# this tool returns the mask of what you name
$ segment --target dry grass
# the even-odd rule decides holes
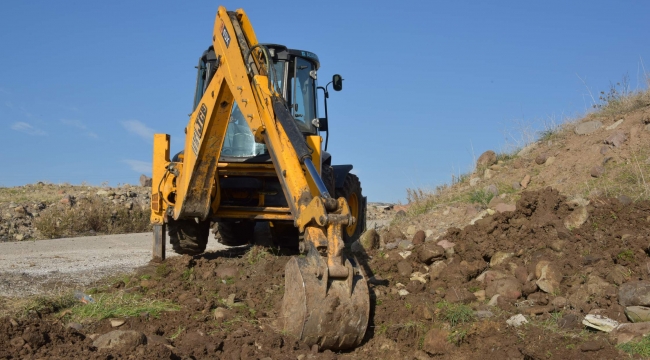
[[[112,234],[133,233],[150,231],[150,214],[149,209],[144,210],[136,207],[130,210],[123,206],[113,204],[98,198],[81,198],[77,204],[71,207],[50,207],[45,210],[35,219],[34,224],[44,238],[55,238],[102,234]]]
[[[647,86],[646,90],[630,90],[629,78],[626,74],[621,81],[610,85],[610,88],[607,92],[601,91],[598,102],[592,106],[596,109],[595,114],[605,116],[615,116],[627,113],[650,105],[650,77],[646,78]]]

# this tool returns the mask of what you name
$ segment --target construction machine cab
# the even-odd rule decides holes
[[[317,100],[317,71],[320,65],[317,55],[308,51],[289,49],[282,45],[274,44],[263,44],[269,50],[273,63],[274,76],[270,79],[275,79],[274,84],[275,89],[285,100],[299,128],[304,134],[311,135],[316,134],[319,127],[319,122]],[[202,55],[199,60],[195,93],[193,104],[193,111],[197,107],[207,87],[219,64],[219,60],[216,56],[213,48],[211,45]],[[236,103],[231,111],[231,124],[239,124],[238,119],[244,119]],[[239,156],[254,156],[263,150],[259,149],[248,152],[244,151],[232,151],[242,154]],[[231,134],[231,139],[237,132],[233,130]],[[243,126],[246,130],[250,131],[247,126]],[[224,144],[225,148],[229,144]]]

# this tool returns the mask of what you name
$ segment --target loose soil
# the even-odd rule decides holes
[[[443,359],[614,359],[628,356],[610,343],[605,333],[585,329],[579,322],[585,314],[598,313],[622,322],[628,322],[617,300],[617,286],[628,281],[649,279],[650,202],[628,203],[609,198],[594,199],[585,208],[589,218],[579,226],[567,228],[564,221],[574,219],[584,204],[571,203],[555,190],[549,188],[521,194],[516,211],[488,216],[465,228],[451,228],[440,238],[405,248],[371,250],[356,255],[370,280],[371,302],[371,321],[363,343],[356,349],[340,353],[310,349],[282,332],[276,325],[284,291],[284,266],[291,255],[260,246],[233,248],[192,257],[186,256],[168,259],[164,264],[151,264],[132,276],[93,291],[95,296],[139,293],[147,298],[170,300],[180,305],[180,310],[163,313],[158,319],[146,313],[127,318],[118,330],[136,330],[147,335],[147,344],[100,351],[94,347],[92,338],[113,331],[109,319],[84,321],[75,329],[66,326],[73,320],[65,311],[32,311],[25,315],[0,319],[0,358],[115,358],[160,359],[167,358],[270,359],[424,359],[432,357]],[[500,295],[494,307],[486,305],[489,298],[481,299],[482,290],[493,291],[490,284],[500,277],[517,278],[520,293],[508,299]],[[536,267],[545,261],[561,274],[561,280],[552,293],[543,292],[536,284]],[[432,262],[419,255],[441,239],[455,244]],[[506,320],[518,313],[524,314],[530,323],[517,327],[507,325]],[[385,233],[382,239],[388,245],[393,239]],[[446,264],[442,271],[435,271],[440,263]],[[505,259],[496,265],[496,257]]]

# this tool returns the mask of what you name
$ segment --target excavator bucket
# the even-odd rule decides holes
[[[306,257],[294,257],[287,264],[285,268],[285,290],[281,315],[284,322],[284,330],[310,346],[317,345],[320,350],[328,349],[337,350],[357,347],[361,342],[365,334],[369,318],[369,293],[366,280],[357,265],[353,266],[349,259],[345,259],[345,265],[349,270],[347,278],[333,278],[329,276],[327,264],[312,244],[308,243],[308,252]]]

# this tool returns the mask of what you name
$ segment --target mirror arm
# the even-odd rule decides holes
[[[332,83],[333,82],[329,82],[325,87],[320,86],[316,89],[322,89],[324,92],[325,97],[324,98],[325,118],[324,124],[326,128],[326,137],[325,142],[324,151],[327,151],[329,135],[328,116],[328,111],[327,100],[329,96],[327,88],[328,85]]]

